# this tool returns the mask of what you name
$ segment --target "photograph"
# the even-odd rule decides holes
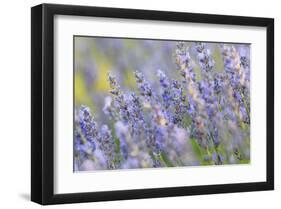
[[[232,166],[251,163],[251,139],[250,135],[251,115],[250,91],[251,87],[251,43],[212,42],[205,40],[169,40],[73,35],[73,83],[74,87],[73,116],[73,172],[130,169],[160,168],[194,166]]]

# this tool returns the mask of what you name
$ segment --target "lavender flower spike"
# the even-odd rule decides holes
[[[128,106],[127,102],[126,101],[126,95],[122,92],[120,87],[115,77],[109,73],[108,75],[108,79],[110,84],[111,89],[110,92],[113,96],[114,105],[115,109],[115,114],[119,114],[120,119],[124,120],[124,121],[128,122],[129,117]]]
[[[90,108],[83,105],[82,105],[79,110],[79,122],[81,130],[82,133],[86,140],[87,140],[92,146],[94,150],[96,146],[95,143],[95,137],[97,136],[97,132],[96,123],[93,118],[90,111]]]
[[[167,77],[163,71],[159,70],[157,72],[162,89],[162,95],[163,103],[166,109],[170,106],[172,101],[171,88],[170,83]]]
[[[138,88],[139,88],[140,94],[145,100],[146,103],[149,107],[153,101],[153,94],[151,86],[145,79],[143,74],[141,72],[137,71],[135,71],[135,76]]]
[[[205,74],[210,71],[214,68],[215,62],[213,58],[212,59],[210,51],[207,47],[206,49],[206,43],[199,42],[195,44],[195,47],[197,54],[198,59],[200,66]]]
[[[99,145],[99,149],[103,152],[106,158],[107,163],[107,167],[108,169],[112,169],[116,168],[116,165],[114,161],[116,156],[116,145],[112,136],[111,131],[108,127],[107,125],[103,125],[100,130],[98,136]]]
[[[182,42],[178,42],[176,52],[176,63],[178,66],[182,77],[186,79],[186,80],[190,80],[195,81],[195,74],[193,70],[194,63],[193,62],[190,56],[189,52],[189,48],[186,44]]]

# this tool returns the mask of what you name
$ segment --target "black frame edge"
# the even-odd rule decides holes
[[[31,8],[31,200],[38,203],[42,204],[42,155],[42,99],[42,88],[41,90],[42,82],[42,48],[43,50],[42,41],[43,32],[42,29],[42,5],[39,5]]]
[[[272,190],[271,186],[266,182],[254,182],[252,183],[228,184],[201,186],[175,187],[165,188],[145,189],[131,190],[127,190],[104,192],[98,192],[63,194],[58,194],[54,195],[52,199],[48,204],[67,204],[78,203],[93,202],[108,201],[129,200],[133,199],[156,198],[184,196],[206,195],[215,194],[231,193],[246,192],[261,191]]]
[[[43,161],[42,170],[43,170],[42,179],[43,190],[42,193],[42,204],[44,205],[53,203],[54,191],[54,95],[54,56],[54,14],[49,8],[48,4],[42,4],[42,24],[43,36],[42,43],[43,47],[42,54],[43,52],[42,63],[42,78],[43,76],[42,85],[42,97],[43,105],[42,112],[43,118],[42,122],[43,132],[43,140],[42,144],[43,148],[42,153]]]
[[[267,97],[267,131],[266,135],[267,139],[267,144],[266,142],[267,147],[266,152],[267,150],[267,183],[271,190],[274,190],[274,19],[270,19],[268,22],[267,27],[267,56],[266,61],[267,61],[266,65],[267,87],[267,93],[266,91]]]
[[[150,10],[138,9],[132,9],[112,7],[105,7],[87,6],[75,5],[57,4],[53,4],[46,3],[41,4],[48,9],[50,13],[57,14],[67,15],[86,16],[92,16],[114,18],[136,19],[143,20],[171,21],[184,22],[216,24],[224,24],[228,25],[231,23],[232,25],[251,26],[263,26],[267,27],[269,23],[273,20],[273,18],[259,17],[242,16],[210,14],[200,13],[177,12],[173,11]]]

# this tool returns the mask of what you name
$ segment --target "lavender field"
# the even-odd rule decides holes
[[[75,109],[74,122],[74,172],[83,171],[122,169],[151,168],[215,165],[238,164],[245,164],[250,163],[250,44],[244,44],[197,42],[108,38],[75,36],[74,41],[74,105]]]

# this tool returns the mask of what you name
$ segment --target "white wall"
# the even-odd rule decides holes
[[[0,208],[39,208],[39,205],[29,201],[30,185],[30,7],[43,2],[34,0],[24,1],[7,1],[1,1],[0,19],[1,23],[0,44],[0,90],[1,94],[0,107],[0,128],[1,132],[0,139],[0,165],[1,169],[0,174]],[[46,1],[46,3],[57,3],[118,7],[179,11],[203,13],[254,16],[275,17],[275,66],[276,92],[281,88],[281,82],[277,82],[281,77],[279,69],[281,65],[279,58],[281,54],[280,44],[281,30],[281,16],[280,7],[277,0],[250,1],[240,0],[231,1],[221,0],[195,0],[191,1],[185,0],[160,1],[144,0],[140,1],[128,0],[95,0],[97,1],[83,0],[78,1],[70,0],[55,1]],[[279,108],[281,104],[281,96],[276,93],[275,101],[276,110],[275,111],[275,122],[276,126],[275,143],[276,150],[275,159],[276,170],[275,174],[276,178],[276,191],[196,196],[168,198],[110,202],[76,204],[60,206],[53,206],[56,208],[60,207],[71,208],[77,207],[82,208],[167,208],[179,207],[214,208],[252,208],[256,206],[265,207],[271,205],[277,205],[281,196],[281,168],[280,164],[281,156],[277,149],[281,144],[279,140],[281,136],[281,129],[277,127],[281,124],[281,113]]]

